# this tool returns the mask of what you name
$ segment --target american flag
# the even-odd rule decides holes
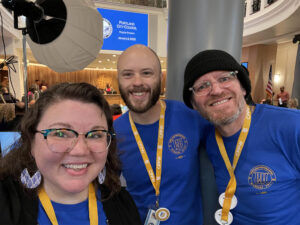
[[[266,90],[267,96],[268,94],[271,98],[273,96],[272,83],[272,65],[270,65],[269,76],[268,82]]]

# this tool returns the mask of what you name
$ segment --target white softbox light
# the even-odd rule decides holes
[[[69,72],[83,69],[95,59],[98,55],[103,43],[103,21],[101,16],[94,6],[91,0],[62,0],[66,8],[66,22],[64,27],[59,36],[49,43],[44,44],[40,44],[31,40],[30,36],[26,34],[26,38],[34,56],[39,63],[47,65],[48,67],[57,72]]]

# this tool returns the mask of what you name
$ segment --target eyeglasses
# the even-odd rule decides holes
[[[71,129],[65,128],[54,128],[52,129],[47,129],[35,132],[42,134],[46,140],[48,147],[51,151],[61,153],[65,152],[69,152],[73,149],[76,144],[78,140],[79,135],[84,135],[86,143],[91,152],[103,152],[107,150],[111,143],[112,139],[115,134],[109,131],[105,130],[92,130],[85,133],[79,133]]]
[[[211,92],[212,88],[212,83],[218,83],[219,87],[224,88],[226,88],[230,86],[232,81],[237,79],[237,75],[238,71],[230,71],[232,72],[227,72],[221,75],[217,80],[217,82],[215,82],[205,81],[196,86],[190,87],[189,90],[193,92],[195,96],[203,96],[207,95]]]

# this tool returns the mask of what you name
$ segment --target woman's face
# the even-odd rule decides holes
[[[97,176],[104,167],[107,156],[107,150],[105,149],[101,152],[92,152],[88,147],[84,135],[79,135],[77,142],[71,151],[63,153],[54,152],[48,148],[46,140],[41,133],[36,133],[33,141],[32,154],[35,159],[37,166],[43,177],[44,183],[44,187],[51,200],[64,203],[63,199],[69,197],[73,198],[74,202],[82,201],[87,198],[88,190],[88,186]],[[106,117],[102,110],[96,104],[88,103],[72,100],[63,100],[48,107],[42,116],[37,128],[38,131],[54,128],[68,128],[80,133],[86,133],[92,130],[108,130]]]

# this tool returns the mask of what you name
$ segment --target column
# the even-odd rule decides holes
[[[241,53],[244,11],[244,1],[240,0],[228,0],[224,1],[216,0],[190,0],[186,1],[178,0],[173,0],[168,2],[169,10],[168,37],[168,60],[167,91],[167,98],[182,100],[183,78],[184,70],[187,63],[191,57],[200,51],[207,49],[220,49],[230,52],[239,62]]]
[[[183,81],[185,66],[192,56],[203,50],[210,49],[220,49],[231,53],[239,62],[241,54],[244,11],[244,0],[190,0],[186,1],[180,0],[172,0],[168,2],[169,11],[168,36],[168,71],[167,76],[166,95],[168,99],[173,99],[182,100]],[[200,174],[202,193],[204,220],[204,224],[208,224],[212,225],[216,223],[214,219],[214,213],[219,207],[217,190],[214,176],[212,166],[206,154],[205,149],[200,149]]]
[[[297,52],[295,67],[294,78],[292,93],[291,92],[291,97],[296,98],[297,98],[299,103],[300,103],[300,85],[299,87],[300,81],[300,40],[299,42]],[[298,107],[299,109],[299,106]]]

